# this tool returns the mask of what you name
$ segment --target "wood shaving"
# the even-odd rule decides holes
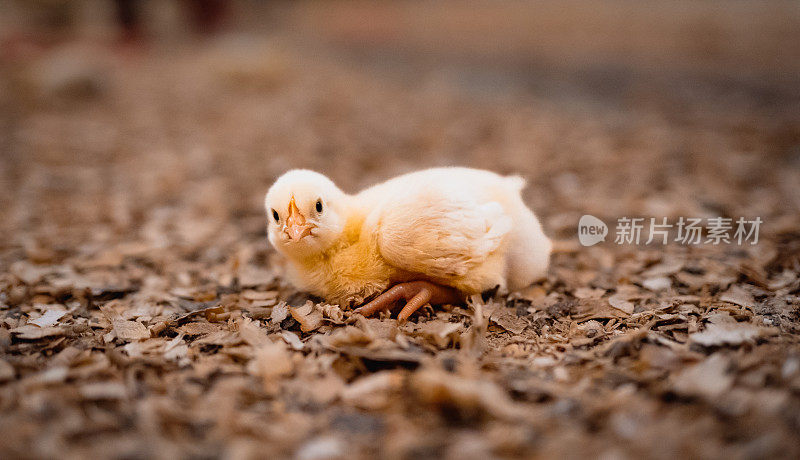
[[[300,325],[302,332],[309,332],[318,328],[322,325],[323,313],[321,309],[316,306],[313,302],[308,301],[303,306],[295,308],[288,308],[292,316]]]
[[[800,71],[791,43],[800,43],[800,12],[792,2],[738,3],[721,14],[719,2],[694,2],[690,8],[625,1],[625,14],[598,1],[588,9],[556,2],[497,2],[478,4],[371,2],[355,7],[347,2],[233,2],[222,34],[191,33],[189,2],[135,2],[144,39],[117,46],[106,40],[122,32],[110,5],[88,16],[83,2],[15,2],[3,11],[3,24],[13,24],[0,56],[0,458],[800,458],[800,156]],[[529,183],[522,193],[555,245],[546,278],[519,291],[476,294],[464,305],[426,307],[403,325],[395,319],[398,309],[368,319],[297,289],[288,268],[266,241],[264,193],[277,176],[292,168],[312,168],[353,192],[401,173],[438,165],[462,165],[522,176]],[[758,244],[689,244],[648,238],[649,219],[702,218],[739,218],[762,220]],[[577,225],[585,214],[608,224],[606,240],[587,248],[579,243]],[[645,219],[639,244],[615,242],[622,217]]]
[[[43,328],[50,327],[56,325],[63,316],[67,314],[67,311],[62,309],[56,308],[48,308],[42,315],[34,320],[29,321],[28,324],[32,324]]]
[[[112,322],[113,326],[113,331],[117,338],[124,341],[130,341],[143,340],[151,337],[150,333],[142,323],[135,321],[115,320]]]

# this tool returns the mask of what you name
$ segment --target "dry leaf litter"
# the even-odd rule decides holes
[[[552,456],[653,457],[796,457],[800,454],[800,185],[797,113],[778,115],[745,100],[729,101],[736,109],[656,104],[625,110],[606,106],[564,107],[538,95],[479,94],[433,71],[414,84],[328,59],[316,59],[279,41],[240,43],[220,39],[194,48],[182,58],[156,52],[128,61],[84,43],[50,49],[4,69],[3,147],[0,207],[0,451],[6,457],[250,458],[254,457],[353,458],[370,456],[463,458]],[[428,308],[403,326],[390,317],[364,318],[296,291],[285,281],[280,262],[266,244],[261,199],[271,181],[290,166],[322,169],[350,191],[402,171],[443,164],[462,164],[528,176],[527,200],[540,213],[547,232],[562,242],[545,281],[517,294],[472,297],[468,305]],[[588,249],[577,245],[574,228],[584,212],[612,221],[618,216],[761,216],[765,223],[758,246],[617,245],[610,241]],[[66,55],[97,79],[97,92],[73,94],[62,81],[31,91],[25,74],[38,66],[60,67]]]

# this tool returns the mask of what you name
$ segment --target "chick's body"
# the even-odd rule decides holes
[[[288,246],[282,251],[280,243],[276,247],[288,257],[291,280],[300,287],[331,302],[343,304],[357,304],[397,283],[422,280],[454,288],[464,294],[478,293],[498,286],[512,290],[521,288],[544,276],[548,265],[551,245],[536,217],[524,203],[520,195],[525,182],[517,177],[505,177],[486,171],[464,168],[435,168],[403,175],[366,189],[355,195],[341,195],[342,231],[328,246],[319,251],[296,254]]]

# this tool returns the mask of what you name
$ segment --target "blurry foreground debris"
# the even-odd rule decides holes
[[[0,406],[0,451],[3,457],[295,457],[304,459],[369,456],[459,458],[564,456],[744,458],[800,456],[800,267],[800,113],[792,101],[734,91],[697,99],[628,86],[617,105],[582,99],[569,92],[547,95],[518,86],[472,85],[445,69],[419,71],[408,81],[380,56],[375,66],[287,38],[241,33],[183,46],[178,54],[161,47],[135,61],[120,59],[113,49],[78,41],[17,58],[0,70]],[[403,326],[388,318],[364,319],[293,290],[286,283],[280,263],[266,246],[262,197],[272,179],[290,167],[320,168],[350,191],[403,171],[444,164],[460,164],[525,175],[531,184],[525,197],[541,216],[547,233],[563,241],[547,280],[515,295],[473,300],[468,306],[427,309]],[[575,243],[576,224],[584,213],[611,222],[623,216],[760,217],[764,223],[758,245],[618,245],[611,238],[588,249]]]

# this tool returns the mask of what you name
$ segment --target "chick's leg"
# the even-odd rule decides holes
[[[405,284],[398,284],[387,290],[368,303],[354,310],[354,313],[358,313],[367,316],[371,316],[380,311],[389,310],[398,301],[406,297],[406,289]]]
[[[408,318],[412,314],[429,302],[432,298],[432,294],[429,288],[426,287],[421,289],[418,293],[408,300],[403,308],[398,315],[397,320],[404,323]]]
[[[415,281],[397,284],[365,305],[355,310],[355,313],[359,313],[365,316],[370,316],[380,311],[389,310],[401,299],[406,300],[406,304],[398,315],[398,320],[405,321],[412,314],[427,303],[439,304],[454,303],[461,303],[462,299],[457,290],[426,281]]]

